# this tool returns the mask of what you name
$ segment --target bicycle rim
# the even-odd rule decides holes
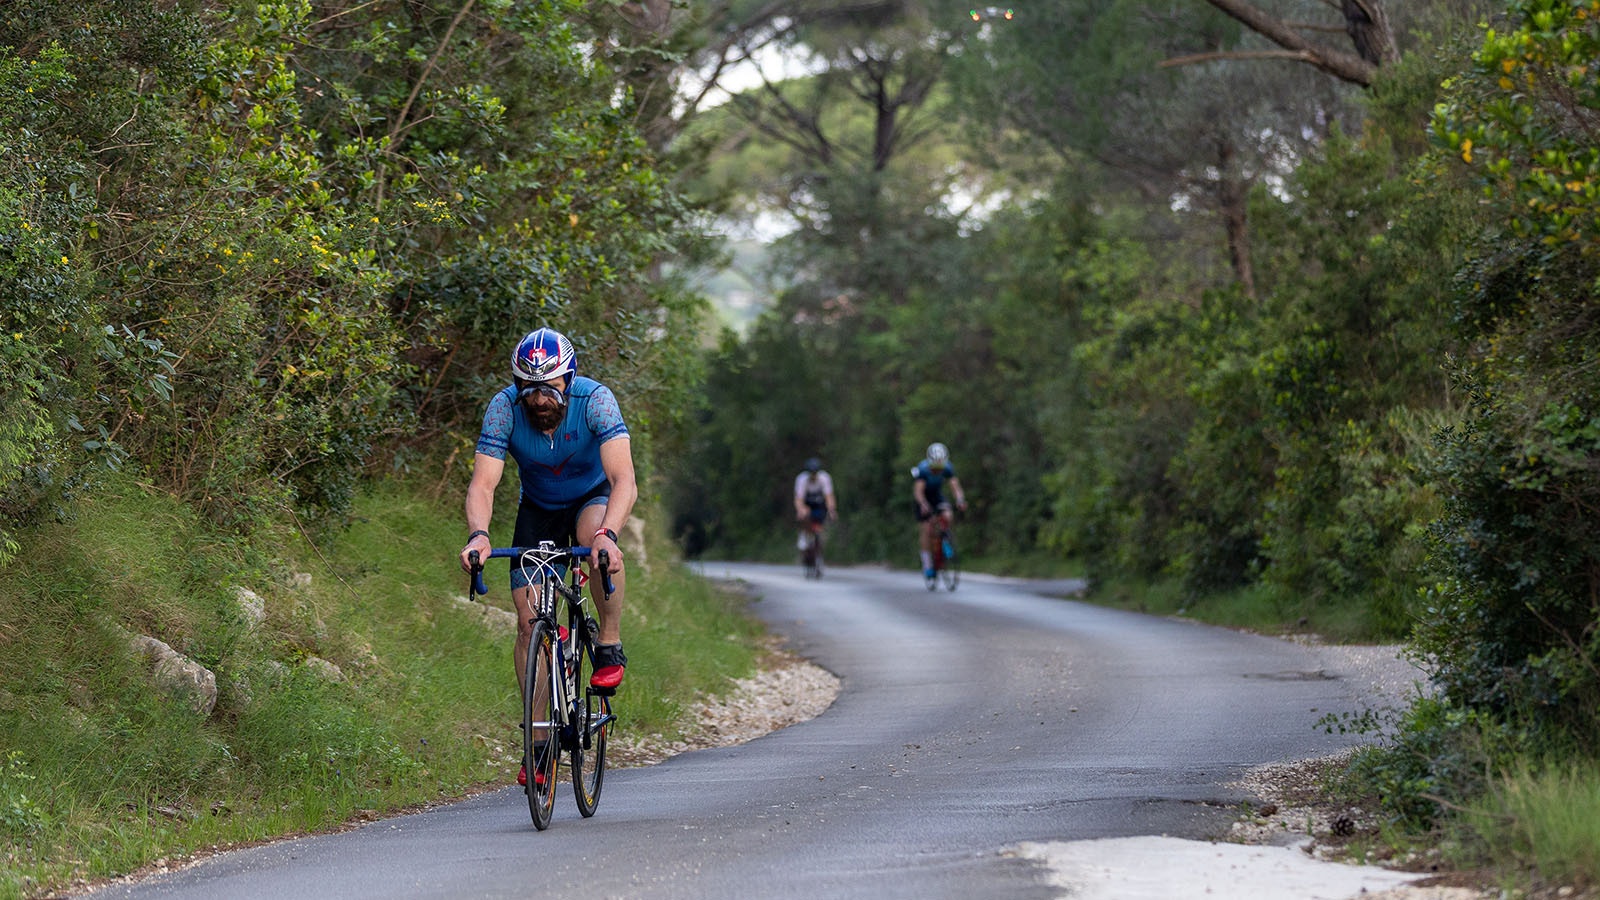
[[[954,591],[959,583],[959,569],[951,562],[946,562],[945,567],[939,571],[939,579],[947,591]]]
[[[527,795],[531,818],[537,830],[543,831],[549,826],[553,811],[559,743],[559,737],[553,724],[556,719],[555,696],[551,674],[553,670],[555,637],[547,622],[536,622],[530,645],[525,679],[523,733],[523,763],[528,774]],[[547,695],[542,702],[535,704],[536,688],[543,681]],[[542,744],[545,752],[538,751]]]

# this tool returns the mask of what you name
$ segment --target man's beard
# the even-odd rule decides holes
[[[564,420],[566,409],[566,405],[558,405],[547,407],[536,407],[529,404],[527,410],[530,420],[536,429],[547,432],[555,430]]]

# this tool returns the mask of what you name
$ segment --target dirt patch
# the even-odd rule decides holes
[[[704,699],[692,708],[682,736],[673,740],[654,735],[636,736],[619,730],[607,755],[620,767],[650,765],[687,751],[736,745],[810,719],[827,709],[838,695],[840,681],[830,672],[773,645],[767,649],[765,662],[758,673],[737,681],[725,696]]]

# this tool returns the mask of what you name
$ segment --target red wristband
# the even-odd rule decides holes
[[[607,528],[602,527],[595,532],[593,537],[597,538],[604,535],[610,539],[613,543],[616,543],[618,538],[617,533]]]

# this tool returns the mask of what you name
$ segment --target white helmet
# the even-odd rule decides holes
[[[943,463],[948,461],[949,457],[949,452],[947,447],[943,443],[935,442],[928,446],[926,454],[930,462],[935,463]]]

